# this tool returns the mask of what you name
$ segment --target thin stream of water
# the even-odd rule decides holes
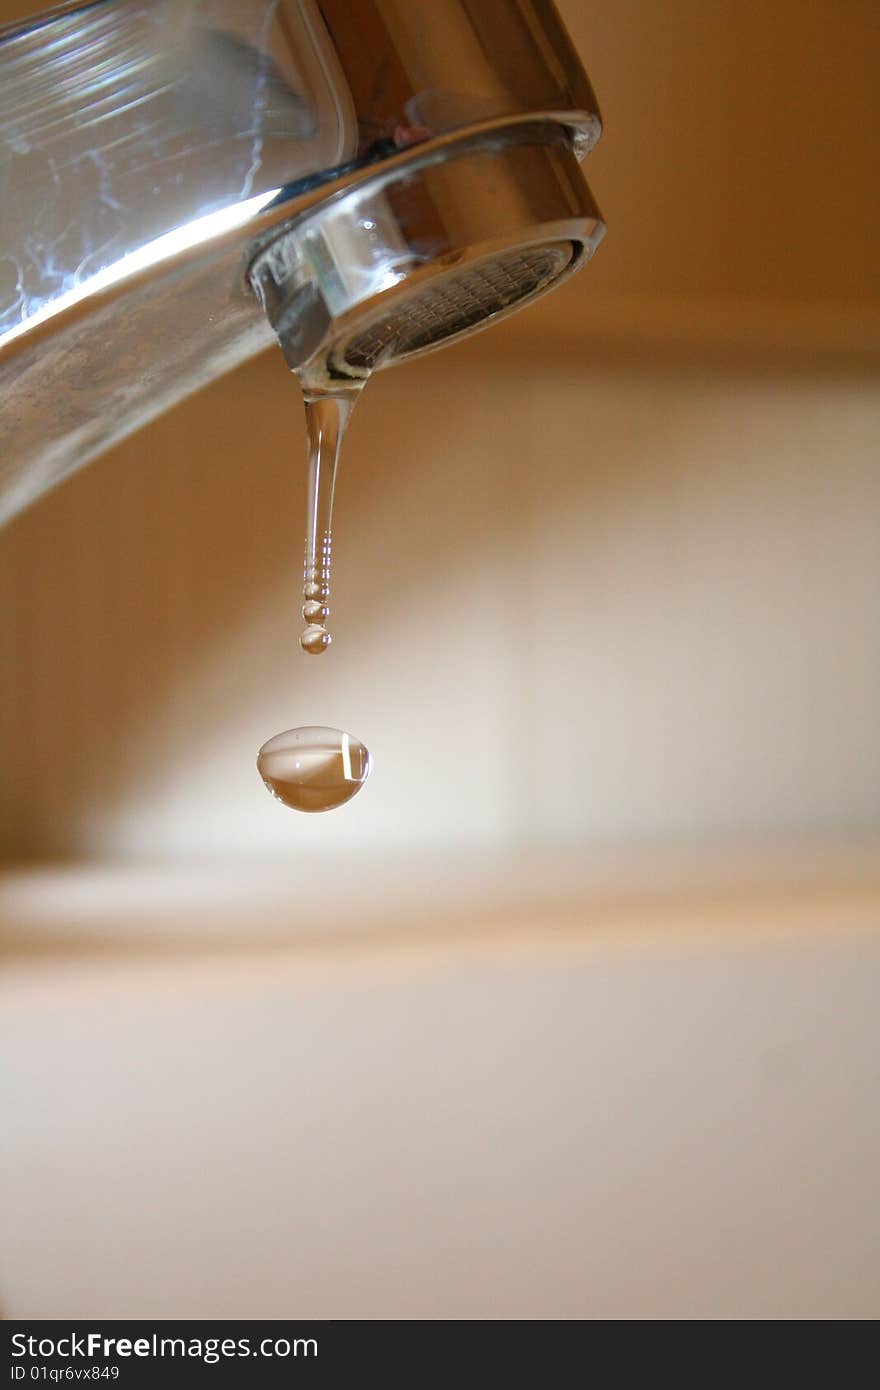
[[[363,382],[318,392],[304,389],[307,430],[307,491],[302,614],[305,625],[300,638],[301,648],[310,655],[322,654],[333,640],[327,626],[330,610],[333,505],[341,447],[346,427]],[[372,761],[364,744],[344,731],[323,726],[303,726],[277,735],[261,747],[256,764],[265,786],[276,799],[297,810],[315,813],[340,807],[357,793],[369,776]]]
[[[326,624],[330,613],[333,504],[341,447],[346,428],[360,389],[360,385],[335,392],[305,395],[307,434],[307,496],[302,615],[305,625],[300,641],[303,650],[312,655],[322,654],[333,640]]]

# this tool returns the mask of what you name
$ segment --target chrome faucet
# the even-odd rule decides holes
[[[277,337],[289,365],[312,391],[328,388],[482,327],[558,283],[588,260],[605,229],[579,166],[602,130],[595,99],[551,0],[109,0],[63,5],[0,32],[0,520],[10,516],[61,478],[215,376],[242,362]]]

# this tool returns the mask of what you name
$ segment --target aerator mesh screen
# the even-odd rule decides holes
[[[489,317],[539,293],[560,275],[572,261],[572,244],[556,242],[500,254],[460,270],[448,271],[404,298],[385,315],[374,319],[364,330],[351,336],[337,351],[348,367],[368,370],[431,347],[445,339],[477,327]]]

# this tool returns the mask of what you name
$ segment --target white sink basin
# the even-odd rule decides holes
[[[853,1318],[880,1314],[879,1103],[880,877],[866,859],[724,875],[718,863],[660,872],[660,861],[592,867],[533,859],[510,865],[355,874],[316,908],[288,877],[96,870],[8,875],[0,884],[0,913],[8,946],[2,988],[2,1307],[10,1317]]]

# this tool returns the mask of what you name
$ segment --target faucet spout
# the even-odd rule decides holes
[[[70,472],[206,382],[277,340],[307,389],[322,391],[486,323],[557,282],[589,257],[603,227],[577,163],[600,135],[599,113],[589,84],[550,0],[438,0],[431,7],[335,0],[103,0],[59,7],[0,32],[0,159],[5,191],[0,238],[0,522]]]

